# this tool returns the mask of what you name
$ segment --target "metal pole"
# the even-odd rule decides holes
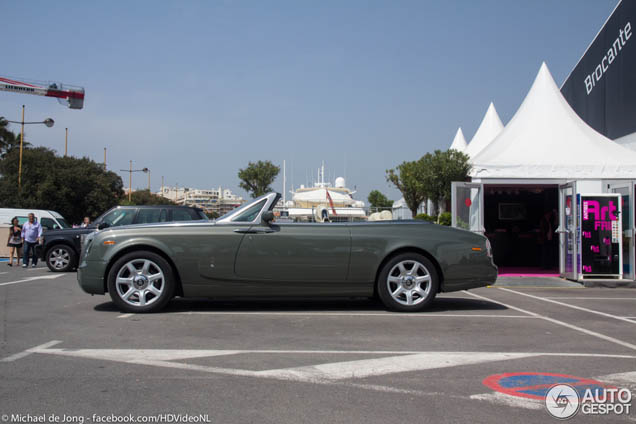
[[[22,165],[23,149],[24,127],[25,106],[23,104],[22,109],[21,131],[20,143],[19,160],[19,169],[18,180],[19,192],[21,189],[21,181]]]
[[[131,200],[132,194],[132,160],[130,160],[129,180],[129,202],[133,201]]]
[[[106,169],[106,150],[107,150],[105,146],[104,148],[104,161],[103,166],[105,171]]]
[[[161,191],[161,195],[164,196],[164,176],[162,176]]]
[[[150,170],[148,170],[148,190],[150,194],[151,191],[151,177]]]
[[[65,128],[66,133],[65,140],[65,152],[64,156],[66,157],[67,156],[68,144],[68,128]]]

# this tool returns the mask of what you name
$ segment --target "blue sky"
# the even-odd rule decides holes
[[[22,103],[27,107],[26,121],[53,117],[56,127],[29,126],[26,137],[32,144],[48,146],[64,154],[64,127],[69,127],[69,153],[102,162],[104,146],[108,149],[107,167],[112,170],[127,169],[131,159],[135,168],[150,167],[153,190],[159,190],[163,174],[166,184],[202,188],[223,186],[239,193],[237,171],[251,161],[268,159],[280,165],[287,160],[288,184],[305,184],[324,159],[328,178],[346,174],[348,186],[358,188],[357,198],[365,199],[370,190],[379,189],[395,200],[400,194],[385,181],[385,170],[407,160],[414,160],[431,150],[448,148],[459,125],[469,141],[492,100],[505,124],[512,117],[530,86],[542,61],[546,61],[559,86],[564,80],[616,5],[618,0],[456,1],[202,1],[16,2],[2,2],[2,46],[0,75],[76,84],[87,88],[84,110],[68,110],[52,99],[0,92],[0,116],[19,121]],[[133,187],[146,187],[147,177],[138,173],[133,179]],[[273,188],[282,190],[282,172]]]

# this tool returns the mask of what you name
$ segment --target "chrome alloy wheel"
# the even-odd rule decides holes
[[[413,260],[404,260],[392,267],[387,278],[387,285],[388,291],[394,300],[403,305],[416,305],[424,301],[427,297],[431,289],[431,276],[427,268],[420,262]]]
[[[164,275],[160,267],[153,261],[146,259],[133,259],[122,266],[118,272],[116,278],[116,289],[119,296],[123,301],[132,306],[139,307],[150,305],[159,299],[166,285]]]
[[[61,270],[66,268],[69,264],[71,259],[69,252],[66,248],[54,248],[51,252],[48,257],[48,264],[53,268],[57,270]]]

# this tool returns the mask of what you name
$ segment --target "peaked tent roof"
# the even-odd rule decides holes
[[[449,149],[453,149],[459,151],[459,152],[463,152],[467,149],[467,144],[463,133],[461,127],[459,127],[451,145]]]
[[[471,157],[475,157],[481,151],[495,138],[497,137],[504,127],[496,110],[493,103],[491,102],[478,129],[469,144],[465,152],[467,154]]]
[[[491,178],[636,178],[636,152],[627,149],[605,137],[587,125],[573,110],[562,95],[545,63],[543,63],[533,84],[518,110],[502,132],[472,160],[473,167],[471,177]]]

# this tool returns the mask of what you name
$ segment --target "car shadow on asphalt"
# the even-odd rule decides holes
[[[345,298],[311,299],[304,298],[286,299],[277,298],[267,299],[242,299],[238,300],[228,299],[219,300],[203,298],[178,298],[172,300],[160,313],[207,312],[312,312],[316,313],[325,312],[383,312],[387,310],[379,300],[366,298]],[[478,299],[442,297],[435,299],[430,307],[421,313],[462,312],[472,312],[502,310],[508,309],[500,304]],[[95,306],[95,311],[122,313],[113,302],[106,302]]]

